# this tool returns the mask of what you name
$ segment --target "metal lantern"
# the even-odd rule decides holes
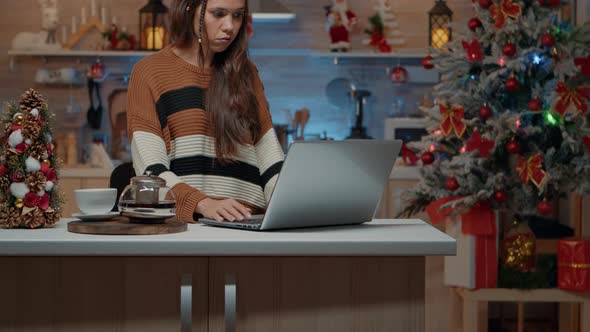
[[[163,4],[161,0],[149,0],[147,5],[140,9],[140,31],[141,49],[146,50],[158,50],[163,48],[167,44],[168,38],[168,31],[167,18],[168,8]]]
[[[452,34],[450,23],[451,24],[453,12],[449,8],[444,0],[436,0],[434,7],[429,12],[429,46],[437,49],[441,49],[451,40]]]

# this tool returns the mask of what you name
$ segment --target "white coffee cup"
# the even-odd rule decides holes
[[[117,194],[117,188],[97,188],[95,189],[81,189],[75,190],[75,194],[78,207],[82,213],[89,215],[100,215],[109,213],[115,205]]]

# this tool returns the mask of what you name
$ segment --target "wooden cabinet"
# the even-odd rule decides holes
[[[224,305],[226,297],[225,282],[227,274],[235,276],[236,294],[236,332],[263,331],[299,332],[304,331],[418,331],[424,331],[424,257],[278,257],[274,258],[211,258],[210,263],[209,332],[224,332],[226,317]]]
[[[2,269],[0,281],[0,331],[68,331],[84,332],[89,331],[181,331],[180,302],[181,276],[189,276],[192,287],[192,331],[207,332],[208,292],[208,271],[207,258],[139,257],[1,257],[0,262]]]

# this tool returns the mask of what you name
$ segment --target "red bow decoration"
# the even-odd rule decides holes
[[[581,71],[582,75],[590,77],[590,54],[588,57],[584,58],[575,58],[574,61],[575,65],[581,67]]]
[[[402,155],[402,159],[406,165],[411,166],[415,166],[419,158],[417,156],[412,150],[408,148],[405,142],[402,146],[401,151]]]
[[[489,156],[489,152],[495,145],[495,141],[491,140],[483,140],[479,132],[480,131],[475,131],[472,135],[470,139],[466,143],[466,150],[469,151],[478,150],[480,156],[487,158]]]
[[[392,51],[392,47],[388,44],[387,40],[383,38],[380,42],[379,45],[379,51],[383,53],[388,53]]]
[[[586,86],[582,86],[574,88],[569,88],[564,82],[559,82],[556,88],[556,92],[559,96],[554,106],[558,113],[563,116],[570,108],[573,105],[577,111],[579,111],[584,115],[588,110],[588,106],[587,101],[590,97],[590,87]]]
[[[494,26],[497,30],[503,28],[506,22],[507,17],[517,18],[522,12],[522,8],[520,4],[513,2],[513,0],[502,0],[500,4],[494,3],[490,8],[490,13],[495,22]]]
[[[587,149],[589,154],[590,154],[590,136],[584,136],[582,139],[583,144],[585,145]]]
[[[439,104],[440,113],[443,117],[443,120],[441,122],[441,128],[443,132],[446,136],[450,135],[453,130],[454,130],[457,136],[461,137],[466,130],[466,126],[463,122],[464,116],[464,108],[461,106],[457,106],[450,108],[442,104]]]
[[[465,42],[467,41],[462,41],[463,48],[467,51],[467,57],[471,62],[476,61],[481,61],[483,58],[483,53],[480,45],[477,39],[473,39],[471,43]]]
[[[539,188],[540,188],[545,178],[545,173],[542,167],[542,157],[540,153],[539,153],[527,159],[521,156],[518,161],[516,168],[519,174],[522,183],[526,184],[530,180]]]

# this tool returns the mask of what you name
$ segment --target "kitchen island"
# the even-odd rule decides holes
[[[192,223],[185,233],[144,236],[109,236],[74,234],[66,231],[68,219],[64,219],[52,228],[36,230],[0,230],[0,331],[233,331],[312,331],[424,331],[424,255],[455,255],[455,240],[420,220],[377,220],[363,225],[257,232],[217,228]]]

